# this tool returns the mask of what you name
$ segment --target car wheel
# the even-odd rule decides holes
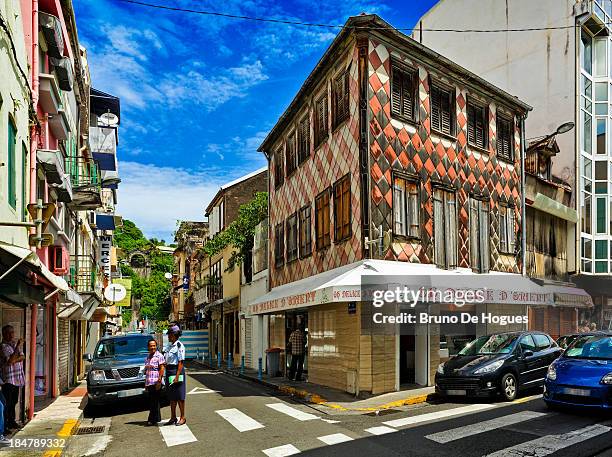
[[[507,401],[511,401],[515,399],[517,395],[518,387],[517,380],[514,374],[508,373],[502,377],[501,382],[501,391],[503,398]]]

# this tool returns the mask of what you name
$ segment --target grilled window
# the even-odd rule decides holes
[[[350,175],[346,175],[334,184],[334,240],[337,242],[344,240],[350,237],[351,233],[351,219],[350,196]]]
[[[315,104],[315,147],[317,147],[321,144],[327,139],[328,135],[328,100],[327,95],[324,95],[318,99]]]
[[[297,140],[298,150],[298,162],[301,163],[308,159],[310,152],[310,124],[308,116],[307,116],[299,123],[298,128]]]
[[[413,121],[415,118],[415,76],[413,72],[406,71],[394,65],[392,69],[391,90],[391,111],[393,116]]]
[[[467,109],[467,117],[468,141],[471,145],[485,149],[487,144],[486,117],[486,108],[472,104],[468,100]]]
[[[349,77],[348,70],[335,79],[333,83],[332,100],[333,98],[333,128],[337,127],[349,117]]]
[[[286,155],[286,160],[285,158],[286,166],[286,175],[289,176],[297,168],[296,145],[296,136],[294,132],[287,137],[286,143],[286,149],[285,147]]]
[[[499,213],[500,247],[500,252],[513,254],[515,247],[515,216],[513,208],[504,206],[499,206]]]
[[[417,238],[419,237],[420,224],[419,221],[419,206],[418,185],[416,181],[412,181],[401,178],[395,178],[394,182],[393,197],[394,223],[394,233],[398,235],[407,236]]]
[[[442,89],[434,85],[431,85],[431,128],[439,132],[449,135],[454,135],[455,131],[454,126],[455,113],[454,112],[454,98],[452,92],[448,90]]]
[[[299,253],[300,257],[305,257],[311,254],[312,250],[311,216],[311,206],[307,205],[300,210],[299,215]]]
[[[274,173],[275,187],[278,187],[282,185],[284,181],[284,164],[282,148],[279,148],[274,154]]]
[[[287,220],[287,226],[286,230],[287,234],[287,262],[290,262],[296,260],[298,256],[298,226],[297,213],[293,213]]]
[[[274,244],[275,266],[280,268],[284,263],[284,223],[280,223],[275,226],[275,237]]]
[[[317,196],[315,200],[315,220],[316,242],[316,249],[322,249],[330,245],[330,194],[329,189],[327,189]]]
[[[455,268],[457,264],[457,240],[456,200],[454,192],[442,189],[435,189],[433,198],[434,206],[434,252],[435,262],[438,267],[445,268]]]
[[[489,269],[489,207],[487,202],[471,198],[470,203],[470,246],[471,266],[472,270],[482,273],[487,273]]]
[[[498,157],[511,161],[514,159],[513,151],[512,132],[512,121],[498,117],[496,127],[497,153]]]

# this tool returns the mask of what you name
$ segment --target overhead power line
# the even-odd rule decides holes
[[[347,27],[341,24],[332,24],[305,22],[297,20],[257,17],[218,12],[214,11],[190,9],[158,4],[154,4],[136,0],[117,0],[126,3],[146,7],[178,12],[220,17],[231,19],[243,20],[310,27],[314,27],[336,29],[350,28],[364,30],[388,30],[390,27],[351,26]],[[407,31],[411,32],[417,30],[425,32],[442,32],[465,33],[489,33],[522,32],[554,30],[574,29],[573,25],[568,26],[562,26],[523,28],[494,29],[442,29],[411,27],[397,28],[392,26],[391,28],[398,31]]]

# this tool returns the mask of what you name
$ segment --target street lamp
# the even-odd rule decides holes
[[[568,122],[564,123],[557,127],[556,131],[550,136],[552,136],[565,133],[571,131],[574,127],[575,126],[574,122],[569,121],[571,122]]]

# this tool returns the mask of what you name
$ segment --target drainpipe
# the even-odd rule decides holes
[[[522,265],[521,270],[522,275],[526,277],[526,213],[525,190],[526,186],[525,181],[525,120],[527,116],[526,112],[520,119],[520,128],[521,132],[520,147],[521,171],[521,249],[521,261]]]

